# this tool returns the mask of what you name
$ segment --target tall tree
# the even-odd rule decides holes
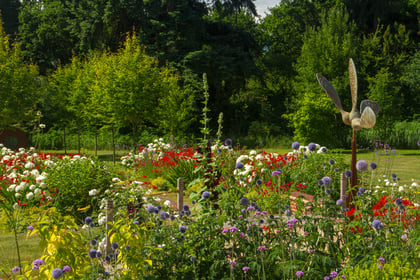
[[[19,26],[18,16],[20,5],[21,4],[19,0],[0,0],[0,18],[2,18],[4,27],[4,30],[6,34],[13,35],[17,33],[18,31],[18,24]]]
[[[25,62],[21,53],[19,44],[10,45],[9,38],[4,31],[2,23],[0,20],[0,128],[15,127],[27,128],[30,121],[35,119],[36,110],[40,99],[41,80],[38,75],[38,71],[36,66]]]

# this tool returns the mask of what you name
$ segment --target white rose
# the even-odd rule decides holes
[[[31,192],[30,192],[26,194],[26,199],[28,200],[32,200],[34,198],[34,194]]]

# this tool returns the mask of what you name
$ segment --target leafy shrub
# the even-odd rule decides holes
[[[53,202],[59,212],[65,215],[70,215],[82,221],[86,215],[90,215],[98,207],[92,201],[92,197],[89,196],[89,192],[93,189],[100,193],[104,191],[109,186],[113,176],[111,171],[99,162],[95,162],[89,158],[81,157],[75,157],[71,159],[64,159],[56,164],[50,171],[46,183],[54,197]],[[79,211],[84,208],[85,212]]]

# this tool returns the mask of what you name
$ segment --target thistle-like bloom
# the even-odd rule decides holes
[[[230,147],[232,147],[232,143],[233,143],[232,139],[228,138],[224,141],[224,145]]]
[[[97,240],[96,239],[92,239],[90,242],[91,245],[94,246],[97,244]]]
[[[240,200],[240,205],[244,206],[248,206],[250,203],[249,199],[246,197],[242,197]]]
[[[395,200],[395,204],[398,206],[402,205],[403,204],[403,200],[400,198],[396,198]]]
[[[85,224],[88,225],[92,224],[93,220],[93,218],[89,216],[85,218]]]
[[[111,247],[114,251],[118,249],[119,247],[118,243],[116,242],[115,242],[111,244]]]
[[[129,251],[131,249],[130,245],[127,245],[124,247],[125,251]]]
[[[102,252],[100,251],[96,251],[96,258],[101,258],[102,256]]]
[[[39,266],[43,264],[43,260],[41,259],[38,259],[34,260],[32,264],[33,264],[33,268],[31,269],[38,270],[39,268]]]
[[[327,187],[331,185],[332,181],[332,179],[330,177],[326,176],[322,178],[323,184],[323,185]]]
[[[179,230],[181,233],[185,233],[187,228],[185,226],[181,225],[179,228]]]
[[[359,160],[356,164],[356,168],[358,171],[363,172],[367,170],[368,168],[368,163],[364,160]]]
[[[53,279],[58,279],[62,277],[64,273],[62,269],[60,268],[56,268],[52,270],[51,275]]]
[[[311,143],[308,145],[308,149],[311,151],[315,151],[316,149],[316,144],[315,143]]]
[[[242,169],[244,166],[242,162],[238,162],[236,165],[236,169]]]
[[[375,170],[377,168],[377,164],[374,162],[373,161],[370,165],[371,170]]]
[[[191,256],[190,259],[191,262],[195,262],[196,261],[196,257],[195,256]]]
[[[292,214],[292,212],[288,209],[286,209],[284,213],[286,216],[291,216]]]
[[[95,249],[91,249],[88,254],[91,259],[93,259],[97,257],[97,251]]]
[[[330,274],[330,278],[334,279],[335,278],[339,275],[338,274],[336,271],[332,271]]]
[[[64,271],[62,272],[70,272],[71,270],[72,269],[68,266],[64,266],[62,270]]]
[[[241,269],[246,273],[250,268],[249,267],[245,266]]]
[[[380,220],[377,219],[372,222],[372,227],[373,227],[378,230],[383,229],[384,226],[383,225]]]
[[[210,197],[210,193],[208,191],[204,191],[202,194],[202,197],[205,199],[209,199]]]
[[[342,199],[338,199],[336,202],[336,205],[339,206],[343,206],[344,205],[344,201]]]
[[[185,211],[189,211],[190,210],[189,205],[185,204],[183,207],[184,212]]]
[[[350,178],[352,175],[352,171],[351,170],[347,170],[347,172],[346,170],[344,174],[346,178]]]
[[[385,264],[386,260],[382,257],[378,258],[378,261],[382,263],[383,264]]]
[[[330,159],[329,162],[330,165],[334,165],[335,164],[335,160],[334,159]]]
[[[332,190],[330,189],[326,189],[325,192],[328,196],[329,195],[332,193]]]
[[[298,142],[293,142],[292,145],[292,149],[294,150],[298,150],[300,147],[300,143]]]
[[[418,140],[417,143],[418,146],[420,146],[420,140]]]
[[[259,246],[257,249],[257,251],[265,251],[267,248],[264,246]]]
[[[300,271],[297,271],[296,274],[297,277],[299,278],[304,275],[304,272]]]
[[[157,212],[157,208],[154,206],[150,204],[149,204],[147,208],[147,212],[150,213],[156,213]]]
[[[164,220],[168,219],[170,215],[169,214],[168,212],[162,211],[160,212],[159,213],[159,218],[163,220]]]
[[[256,183],[258,186],[262,185],[263,182],[262,179],[258,179],[257,178]]]
[[[31,231],[35,228],[33,226],[29,226],[28,225],[27,230]]]

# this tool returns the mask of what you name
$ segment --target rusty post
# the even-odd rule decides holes
[[[113,201],[112,199],[108,199],[107,201],[106,199],[106,227],[105,225],[106,233],[106,249],[105,247],[106,255],[112,253],[112,251],[110,239],[112,234],[113,216]]]
[[[178,190],[177,197],[177,203],[178,211],[181,211],[183,208],[183,197],[184,187],[184,183],[182,178],[178,178],[177,181],[177,192]]]

